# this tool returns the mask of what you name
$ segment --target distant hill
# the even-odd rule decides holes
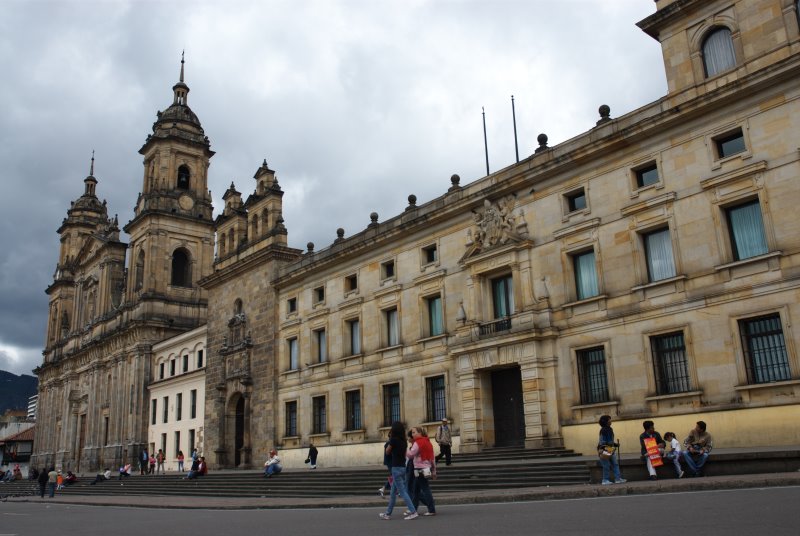
[[[28,405],[28,399],[37,393],[38,384],[38,380],[35,376],[25,375],[16,375],[12,373],[0,370],[0,414],[4,414],[7,409],[27,409]]]

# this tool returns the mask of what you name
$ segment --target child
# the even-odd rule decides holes
[[[57,483],[56,489],[59,490],[63,490],[64,488],[64,480],[63,476],[60,471],[59,471],[57,475],[56,483]]]
[[[672,460],[676,471],[677,478],[681,478],[684,476],[684,472],[681,467],[680,461],[681,455],[681,448],[680,443],[676,438],[674,433],[670,432],[666,432],[664,435],[664,440],[671,445],[671,451],[665,454],[663,458]]]

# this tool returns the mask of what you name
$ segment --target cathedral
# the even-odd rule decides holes
[[[798,427],[785,425],[800,418],[800,277],[800,234],[793,210],[800,202],[800,2],[796,0],[656,0],[656,11],[637,25],[662,46],[668,89],[667,95],[618,118],[603,104],[593,128],[553,147],[542,133],[537,150],[520,162],[466,184],[453,174],[437,198],[419,203],[412,194],[403,212],[383,219],[374,212],[362,230],[321,247],[291,248],[282,216],[284,195],[275,172],[263,161],[249,185],[230,185],[215,218],[206,179],[213,151],[196,115],[189,107],[182,72],[171,104],[158,118],[140,151],[144,162],[142,190],[122,244],[119,225],[96,195],[98,181],[91,172],[58,231],[62,245],[53,282],[48,288],[50,313],[40,383],[35,463],[89,470],[134,459],[143,448],[164,450],[169,460],[197,445],[214,468],[258,467],[271,447],[278,447],[286,463],[300,465],[311,442],[327,465],[377,464],[388,427],[397,420],[434,430],[444,417],[451,421],[455,452],[473,452],[504,445],[561,446],[589,453],[596,445],[598,417],[612,414],[624,451],[637,452],[641,421],[649,418],[681,436],[703,418],[720,447],[777,446],[800,443]],[[191,418],[182,406],[191,399]]]

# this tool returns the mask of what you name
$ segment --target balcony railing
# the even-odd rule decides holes
[[[479,328],[479,334],[481,337],[486,336],[490,336],[502,332],[511,330],[511,317],[504,317],[504,318],[480,325]]]

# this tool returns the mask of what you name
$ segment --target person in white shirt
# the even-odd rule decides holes
[[[677,477],[680,478],[684,476],[684,471],[683,471],[680,463],[681,453],[681,447],[680,443],[676,438],[674,432],[666,432],[664,435],[665,442],[671,446],[671,450],[664,455],[664,459],[671,459],[674,465]]]

